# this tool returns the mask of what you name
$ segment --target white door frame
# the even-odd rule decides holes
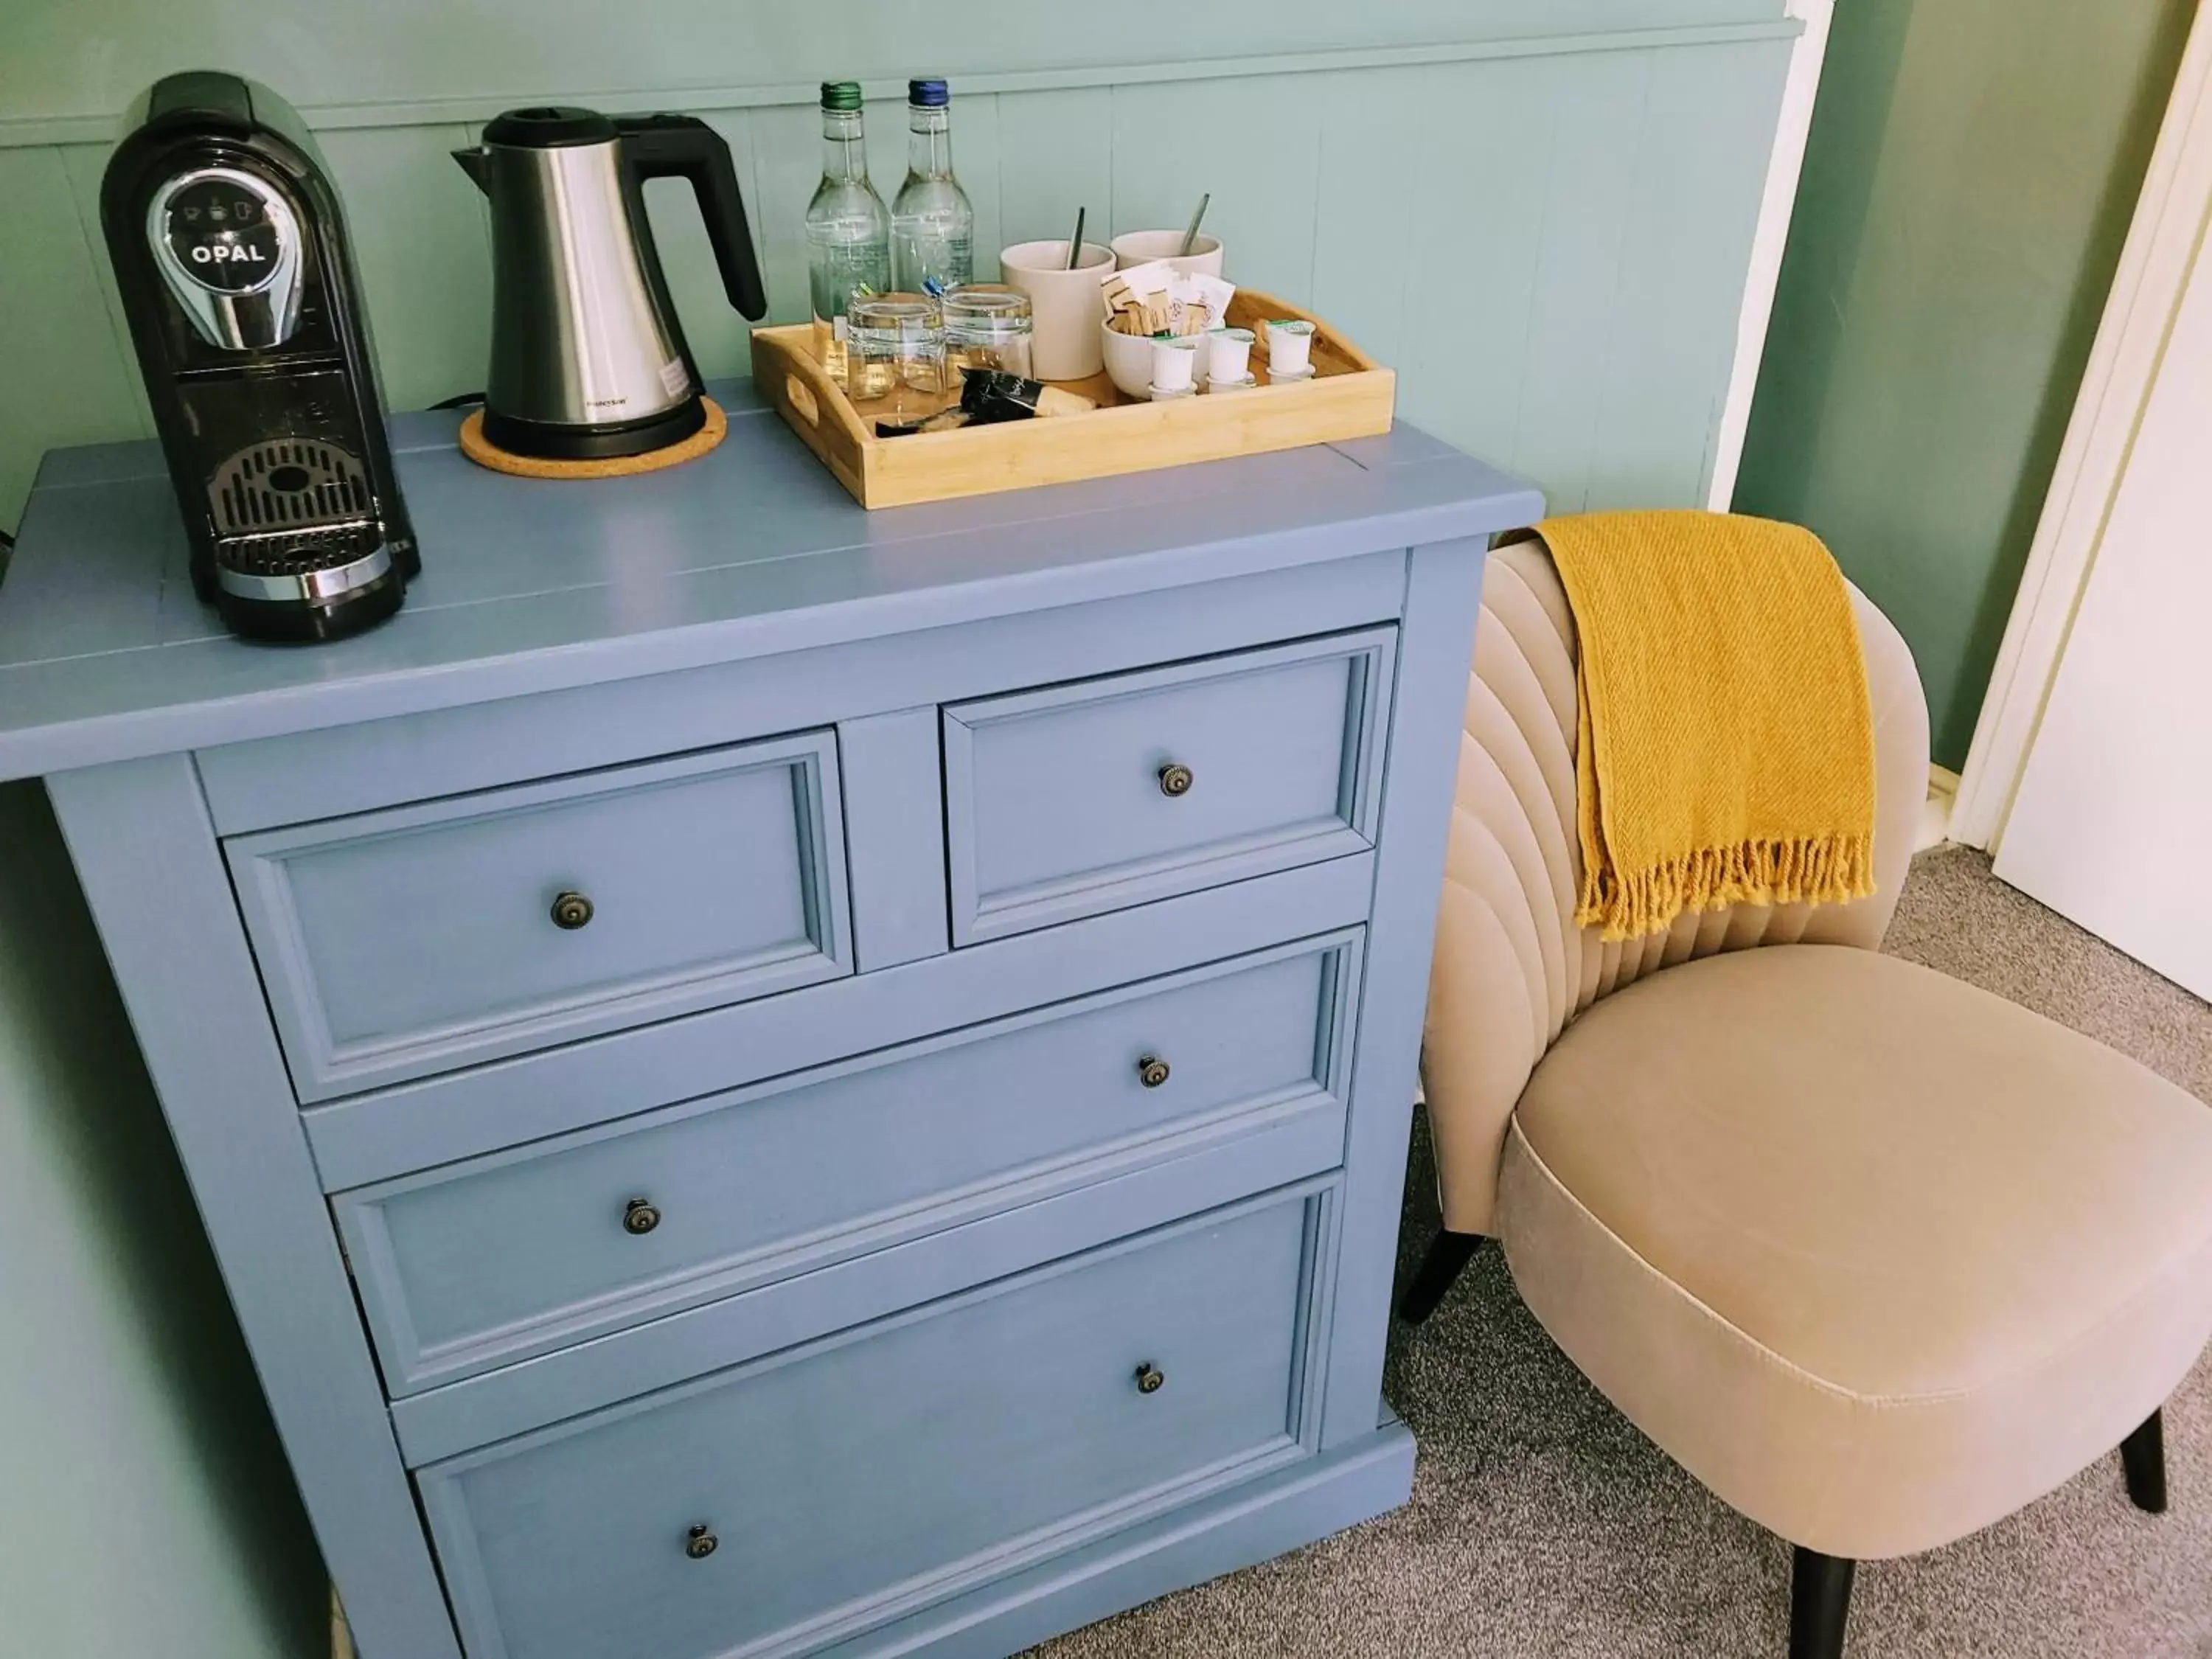
[[[1948,834],[1956,841],[1996,851],[2013,803],[2183,295],[2189,286],[2212,211],[2212,20],[2198,9],[2033,541],[1961,779]]]
[[[1714,441],[1714,463],[1705,502],[1709,509],[1725,513],[1732,503],[1831,28],[1835,0],[1788,0],[1785,15],[1802,21],[1804,27],[1791,50],[1740,310],[1736,346],[1730,377]]]

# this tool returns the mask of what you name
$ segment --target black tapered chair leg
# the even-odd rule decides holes
[[[1790,1659],[1841,1659],[1856,1564],[1852,1559],[1832,1557],[1798,1546],[1793,1554]]]
[[[2127,1488],[2131,1499],[2139,1509],[2152,1514],[2161,1514],[2168,1508],[2161,1412],[2155,1411],[2124,1440],[2120,1448]]]
[[[1440,1230],[1429,1249],[1399,1305],[1400,1316],[1407,1322],[1419,1325],[1429,1318],[1484,1241],[1483,1235]]]

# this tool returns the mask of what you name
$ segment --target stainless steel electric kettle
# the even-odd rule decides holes
[[[701,379],[675,314],[646,215],[642,183],[655,177],[679,177],[692,185],[731,305],[748,319],[760,319],[767,306],[728,144],[703,120],[672,113],[609,117],[584,108],[549,106],[510,110],[487,125],[479,146],[453,155],[490,202],[495,286],[493,337],[483,419],[484,439],[510,453],[555,459],[605,459],[637,454],[684,441],[704,424]]]

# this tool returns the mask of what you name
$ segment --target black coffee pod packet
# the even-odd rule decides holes
[[[1095,409],[1095,402],[1083,396],[1003,371],[970,369],[965,374],[961,405],[978,424],[1083,412]]]
[[[964,377],[960,406],[976,422],[987,423],[1034,418],[1042,385],[1003,371],[970,369]]]

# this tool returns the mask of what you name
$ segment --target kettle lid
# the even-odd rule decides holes
[[[577,106],[540,106],[509,110],[486,125],[482,136],[484,144],[538,149],[586,145],[613,142],[619,135],[613,119],[595,111]]]

